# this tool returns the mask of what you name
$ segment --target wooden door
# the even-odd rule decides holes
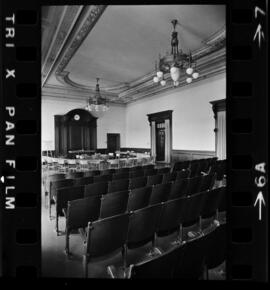
[[[107,149],[108,153],[114,153],[115,151],[119,151],[120,149],[120,134],[116,133],[108,133],[107,136]]]
[[[164,161],[165,159],[165,123],[157,123],[156,126],[156,161]]]

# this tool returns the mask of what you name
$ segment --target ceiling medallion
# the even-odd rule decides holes
[[[173,28],[171,43],[171,54],[168,54],[163,57],[159,57],[159,61],[158,68],[156,64],[156,75],[153,79],[154,83],[159,83],[163,86],[167,85],[164,76],[165,73],[170,73],[171,78],[175,87],[179,85],[179,82],[181,71],[185,70],[187,75],[186,82],[191,83],[195,79],[199,78],[199,74],[196,68],[196,63],[193,59],[191,53],[187,54],[183,53],[182,49],[179,50],[178,45],[179,44],[178,37],[178,33],[175,29],[176,25],[180,23],[175,19],[171,21]]]
[[[106,98],[103,98],[100,94],[99,83],[99,78],[97,78],[96,91],[94,97],[89,98],[87,104],[87,105],[85,108],[85,110],[89,111],[93,115],[96,117],[101,117],[107,110],[108,112],[109,107],[107,104]]]

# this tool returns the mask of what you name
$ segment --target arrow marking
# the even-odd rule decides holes
[[[259,192],[255,201],[254,206],[255,208],[256,206],[256,205],[259,201],[259,220],[261,220],[262,202],[265,206],[265,202],[262,192]]]

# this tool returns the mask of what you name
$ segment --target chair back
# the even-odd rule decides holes
[[[113,192],[113,193],[102,196],[101,201],[100,211],[100,215],[99,217],[100,219],[112,216],[121,214],[126,212],[129,195],[129,193],[126,189],[126,191]]]
[[[197,193],[201,191],[200,188],[203,177],[204,176],[196,176],[198,177],[189,178],[188,186],[187,190],[187,194],[190,195]]]
[[[130,171],[129,174],[129,178],[143,177],[144,175],[144,171],[142,170],[133,170],[135,171]]]
[[[61,179],[63,180],[59,180],[51,181],[50,184],[50,188],[51,198],[56,198],[56,193],[57,189],[65,187],[72,187],[74,185],[75,181],[74,179]]]
[[[98,176],[94,176],[93,179],[93,183],[107,182],[111,180],[111,175],[100,175]]]
[[[108,193],[127,190],[129,189],[129,179],[121,179],[119,180],[112,180],[112,181],[108,183]]]
[[[113,174],[112,176],[112,180],[129,179],[127,178],[129,178],[129,174],[128,172],[122,173],[116,172],[118,173]]]
[[[144,168],[144,176],[150,176],[158,174],[157,173],[157,169],[151,168],[148,169],[147,167],[145,170]]]
[[[125,213],[120,215],[114,216],[88,223],[87,236],[86,255],[89,255],[91,257],[97,257],[106,255],[115,251],[119,249],[126,243],[129,219],[129,214]]]
[[[133,189],[130,191],[128,203],[127,207],[128,211],[134,211],[145,207],[148,206],[152,190],[152,187],[141,187],[143,188],[139,188]]]
[[[169,173],[164,173],[163,176],[162,183],[165,183],[174,182],[176,178],[176,172],[173,172]]]
[[[163,175],[150,175],[152,176],[148,176],[147,179],[147,186],[156,185],[156,184],[160,184],[162,183]]]
[[[87,177],[78,178],[74,179],[74,185],[76,186],[85,185],[93,183],[93,177],[91,176]]]
[[[169,196],[171,184],[169,183],[167,184],[159,184],[155,185],[152,187],[152,191],[149,202],[149,205],[151,205],[167,201]]]
[[[99,217],[100,207],[101,199],[100,201],[100,196],[92,196],[90,197],[68,201],[67,214],[66,224],[66,228],[69,232],[74,229],[83,228],[87,227],[89,221],[94,221],[98,219]]]
[[[164,167],[162,168],[158,168],[157,170],[157,174],[159,174],[170,173],[170,169],[171,171],[170,167]]]
[[[142,187],[146,186],[147,180],[147,178],[143,176],[139,177],[138,177],[130,179],[129,185],[129,189],[133,189]]]
[[[190,173],[189,169],[183,169],[179,171],[176,171],[176,178],[175,178],[176,180],[181,179],[188,178]]]
[[[82,172],[69,172],[66,174],[66,178],[70,178],[71,179],[84,177],[84,174],[86,173]]]
[[[169,199],[174,199],[178,198],[187,194],[188,185],[189,181],[189,179],[178,179],[180,180],[176,180],[174,184],[173,182],[171,185],[169,196]]]
[[[103,195],[107,193],[108,191],[108,183],[106,182],[103,182],[99,183],[94,183],[86,185],[84,189],[84,197],[86,197],[98,195]]]

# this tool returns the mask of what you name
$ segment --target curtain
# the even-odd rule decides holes
[[[170,137],[171,139],[170,132],[170,121],[171,120],[167,119],[165,121],[165,161],[166,163],[170,163]]]

